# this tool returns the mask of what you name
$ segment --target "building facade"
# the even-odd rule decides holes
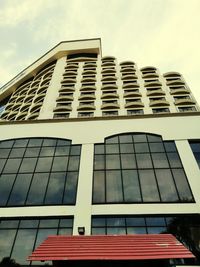
[[[101,57],[101,39],[92,39],[60,43],[1,88],[0,95],[1,120],[0,167],[1,172],[0,183],[0,258],[10,257],[23,266],[28,265],[27,257],[50,234],[69,235],[77,235],[81,233],[88,235],[172,233],[194,253],[198,261],[200,250],[200,169],[200,109],[182,75],[177,72],[160,73],[157,68],[150,66],[140,68],[132,61],[119,62],[112,56]],[[30,262],[31,265],[51,264],[49,262]],[[179,264],[187,265],[192,263],[180,259]]]

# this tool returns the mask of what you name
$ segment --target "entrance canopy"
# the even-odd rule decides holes
[[[81,236],[49,236],[28,258],[28,260],[35,261],[48,261],[85,260],[137,260],[160,259],[190,258],[195,256],[170,234],[139,234],[137,235],[111,235]]]

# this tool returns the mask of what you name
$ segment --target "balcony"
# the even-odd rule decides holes
[[[147,96],[156,96],[165,95],[165,92],[163,90],[159,89],[157,90],[155,90],[147,91]]]
[[[104,109],[102,110],[107,109],[119,109],[120,108],[119,104],[115,103],[105,103],[101,105],[101,109]]]
[[[133,108],[140,107],[144,107],[144,105],[140,100],[136,101],[132,100],[134,101],[127,102],[125,105],[125,108]]]
[[[88,94],[90,93],[82,95],[77,99],[80,100],[95,100],[96,98],[94,94]]]
[[[170,94],[173,95],[186,94],[190,94],[190,91],[184,87],[181,88],[173,89],[170,90]]]
[[[103,96],[102,94],[101,99],[106,99],[119,98],[119,95],[116,93],[105,93],[107,92],[103,93]]]
[[[143,95],[139,92],[135,91],[132,91],[124,93],[124,98],[129,97],[140,97]]]
[[[189,105],[197,103],[193,100],[189,98],[184,98],[182,99],[175,99],[175,100],[174,104],[177,105]]]
[[[150,100],[150,107],[163,106],[169,106],[169,102],[165,100]]]
[[[68,95],[64,96],[61,96],[57,97],[56,102],[63,101],[73,101],[74,99],[74,97],[69,95],[67,96]]]
[[[93,104],[88,104],[84,103],[86,104],[80,104],[77,108],[77,110],[95,110],[95,105]]]

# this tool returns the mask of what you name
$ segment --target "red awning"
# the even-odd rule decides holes
[[[50,236],[29,256],[28,260],[36,261],[75,260],[134,260],[157,259],[189,258],[194,258],[193,254],[180,243],[175,237],[170,234],[141,234],[136,235],[106,235],[90,236]]]

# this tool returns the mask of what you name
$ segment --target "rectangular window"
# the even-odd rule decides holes
[[[190,146],[191,148],[193,153],[199,167],[200,169],[200,141],[192,141],[190,142]]]

